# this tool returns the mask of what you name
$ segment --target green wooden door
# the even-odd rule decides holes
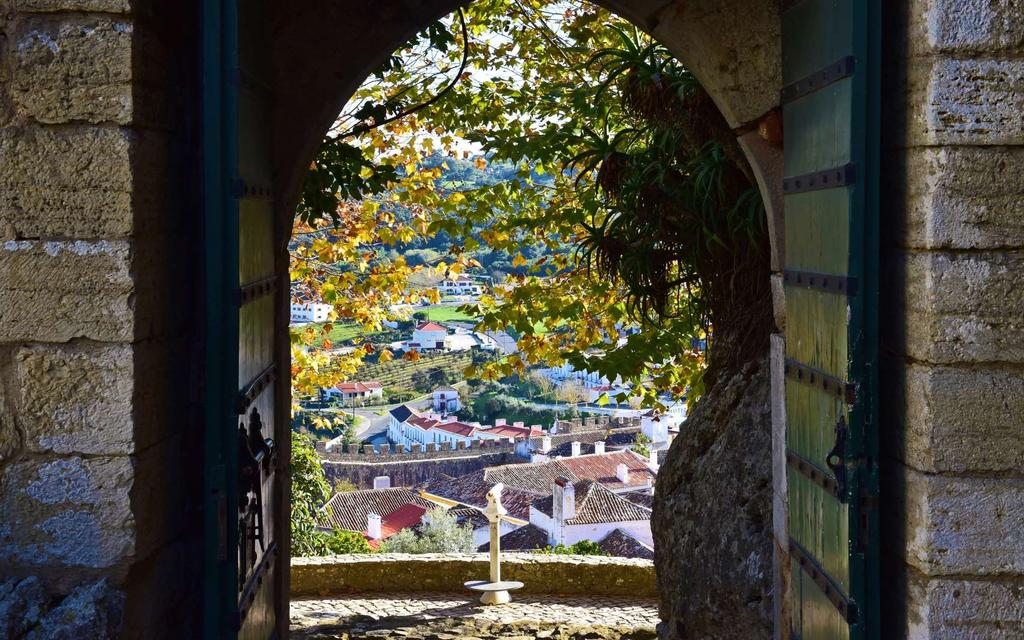
[[[277,350],[279,316],[276,305],[282,303],[276,275],[270,141],[271,71],[268,10],[263,0],[205,0],[204,7],[203,147],[207,325],[206,346],[206,545],[204,584],[204,632],[206,637],[263,640],[280,635],[287,610],[281,571],[287,571],[287,551],[282,548],[287,506],[282,486],[288,466],[275,442]]]
[[[878,638],[878,577],[877,466],[878,152],[879,0],[805,0],[789,4],[783,15],[783,100],[785,140],[785,199],[786,398],[790,552],[792,557],[793,637],[809,640]]]

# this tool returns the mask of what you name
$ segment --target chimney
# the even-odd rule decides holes
[[[541,438],[541,452],[546,454],[551,451],[552,445],[552,440],[550,436],[546,436]]]
[[[594,443],[594,454],[605,454],[605,441],[598,441]]]
[[[494,426],[505,426],[506,424],[506,419],[502,418],[497,418],[496,417]]]
[[[513,423],[513,427],[520,428],[524,428],[526,424],[522,421],[516,421]]]
[[[570,452],[571,457],[576,457],[580,456],[581,450],[581,443],[577,441],[573,441],[571,444],[571,454]]]
[[[659,465],[659,460],[658,451],[653,449],[649,449],[649,456],[648,465],[652,471],[657,472]]]
[[[378,476],[373,478],[373,489],[386,489],[391,487],[390,476]]]
[[[624,484],[629,484],[630,478],[630,473],[627,465],[623,463],[618,463],[616,470],[616,476],[618,480]]]
[[[368,513],[367,518],[367,535],[370,539],[379,540],[382,538],[382,517],[374,513]]]
[[[559,476],[552,485],[552,494],[553,498],[552,511],[552,516],[556,529],[560,529],[564,521],[575,517],[575,492],[573,484],[563,476]]]

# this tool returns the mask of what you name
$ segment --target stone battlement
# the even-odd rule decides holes
[[[440,443],[414,444],[410,446],[385,444],[377,446],[370,444],[359,445],[355,444],[347,444],[344,451],[333,450],[327,451],[325,442],[317,442],[316,450],[323,461],[381,463],[408,460],[427,460],[473,456],[514,453],[516,446],[514,441],[502,440],[478,439],[469,443],[459,442],[456,447],[451,443]]]

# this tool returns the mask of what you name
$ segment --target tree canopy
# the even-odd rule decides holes
[[[733,367],[766,346],[770,317],[767,240],[762,203],[734,135],[697,81],[662,47],[629,24],[592,5],[561,0],[480,0],[426,29],[400,48],[360,87],[325,140],[311,168],[297,212],[292,260],[293,286],[301,295],[331,303],[337,320],[358,322],[371,331],[409,313],[403,304],[440,298],[436,289],[410,287],[419,277],[455,276],[481,267],[479,257],[484,251],[510,254],[513,272],[473,307],[483,330],[504,330],[517,337],[518,353],[470,367],[468,374],[490,380],[525,372],[530,365],[566,363],[632,383],[645,404],[657,404],[658,391],[698,396],[709,359],[692,345],[709,337],[711,369]],[[365,345],[332,359],[324,349],[327,330],[308,328],[293,335],[293,381],[299,393],[351,375],[373,347]],[[466,161],[481,171],[498,165],[493,180],[467,182],[452,174]],[[396,247],[429,246],[437,255],[413,264]],[[385,361],[394,356],[383,350],[376,357]]]

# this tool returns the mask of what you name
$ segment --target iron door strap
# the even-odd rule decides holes
[[[831,471],[836,481],[836,496],[840,502],[846,503],[846,496],[847,474],[845,450],[847,433],[846,421],[844,416],[840,416],[835,427],[835,441],[833,447],[826,456],[826,464]]]
[[[792,358],[785,358],[784,373],[786,377],[801,383],[819,387],[824,391],[843,398],[846,404],[851,405],[855,403],[857,398],[857,384],[846,381]]]
[[[853,624],[857,622],[859,617],[859,610],[857,604],[851,600],[834,579],[828,574],[808,551],[794,539],[789,538],[789,553],[796,559],[801,569],[817,586],[848,623]]]

